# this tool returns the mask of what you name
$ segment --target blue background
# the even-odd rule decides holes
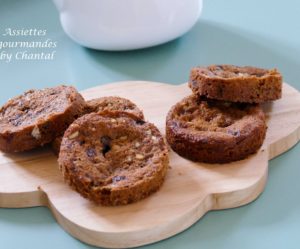
[[[148,80],[176,84],[186,82],[191,66],[205,64],[228,63],[242,65],[251,65],[268,68],[276,67],[283,73],[285,81],[299,90],[300,86],[300,1],[294,0],[279,1],[265,0],[242,1],[238,0],[204,0],[204,10],[200,20],[190,32],[181,38],[161,46],[149,49],[127,52],[102,52],[86,49],[72,42],[62,31],[56,10],[51,0],[0,0],[0,34],[7,28],[28,28],[47,29],[47,37],[58,42],[57,54],[54,61],[15,61],[8,63],[0,60],[0,104],[4,103],[7,99],[30,88],[52,86],[62,83],[73,84],[79,89],[121,80]],[[169,248],[273,248],[300,249],[300,168],[299,162],[300,144],[271,162],[269,178],[266,189],[259,199],[244,207],[228,210],[210,212],[188,230],[176,236],[161,242],[143,247],[148,249]],[[51,214],[45,207],[23,209],[0,209],[0,248],[92,248],[71,237],[56,223]],[[8,40],[15,41],[19,39],[11,36]],[[0,36],[0,42],[8,39]]]

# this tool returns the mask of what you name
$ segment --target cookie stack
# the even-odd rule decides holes
[[[98,204],[111,206],[128,204],[143,199],[159,189],[163,182],[167,172],[169,160],[167,147],[159,130],[152,124],[144,120],[143,112],[130,100],[118,97],[106,97],[85,101],[75,88],[70,86],[59,86],[40,90],[31,90],[10,100],[0,108],[0,150],[9,153],[27,151],[51,143],[58,157],[59,166],[65,180],[69,185],[83,196]]]
[[[226,163],[244,159],[251,154],[255,153],[261,146],[264,140],[267,128],[265,115],[260,105],[262,103],[275,100],[281,98],[282,88],[282,75],[275,69],[269,70],[252,67],[241,67],[230,65],[214,65],[206,67],[197,67],[192,69],[190,74],[189,85],[194,94],[185,98],[173,106],[167,115],[166,124],[166,138],[172,149],[181,156],[194,161],[209,163]]]

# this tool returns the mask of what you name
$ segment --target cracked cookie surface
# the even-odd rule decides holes
[[[29,150],[51,142],[55,137],[63,133],[63,132],[77,117],[81,115],[85,107],[85,101],[75,88],[70,86],[59,86],[51,88],[47,88],[40,90],[30,90],[21,95],[11,99],[0,108],[0,150],[7,152],[17,152]]]
[[[75,121],[66,131],[62,142],[58,161],[65,180],[69,185],[83,196],[98,204],[111,206],[128,204],[143,199],[159,189],[163,182],[168,168],[168,150],[163,138],[159,131],[153,124],[113,113],[108,113],[104,116],[97,113],[91,113],[83,116]]]
[[[261,108],[257,105],[246,104],[209,100],[205,98],[200,98],[196,95],[192,95],[185,98],[172,107],[167,116],[166,125],[166,137],[168,142],[173,150],[180,155],[188,159],[195,161],[211,163],[225,163],[243,159],[257,151],[263,143],[266,132],[266,127],[265,116]]]

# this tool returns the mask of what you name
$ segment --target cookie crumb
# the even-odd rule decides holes
[[[72,133],[69,137],[69,139],[74,139],[74,138],[78,137],[79,133],[77,130],[76,132]]]
[[[41,139],[41,134],[39,129],[38,126],[35,126],[32,131],[31,134],[34,138],[38,140]]]
[[[136,159],[142,160],[143,158],[144,160],[144,155],[140,154],[136,154]]]

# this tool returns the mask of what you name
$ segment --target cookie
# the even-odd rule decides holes
[[[110,96],[108,97],[102,97],[86,101],[86,105],[85,109],[84,114],[89,114],[87,113],[95,112],[102,113],[104,116],[106,112],[110,113],[115,111],[119,113],[124,112],[126,116],[127,114],[133,118],[136,119],[144,120],[144,115],[143,113],[134,103],[127,99],[119,97],[114,96]],[[58,155],[63,135],[62,135],[58,137],[52,142],[52,148],[55,154]]]
[[[168,150],[163,138],[158,129],[151,123],[138,121],[126,116],[119,116],[115,113],[105,116],[95,113],[91,113],[83,116],[76,120],[67,130],[64,135],[60,149],[58,162],[66,182],[84,197],[98,204],[109,206],[122,205],[138,201],[148,196],[158,190],[162,184],[166,175],[168,166]]]
[[[212,99],[222,100],[234,102],[255,103],[260,103],[275,100],[281,98],[282,92],[282,75],[275,69],[270,70],[251,67],[241,67],[230,65],[213,65],[206,67],[196,67],[191,70],[189,82],[189,86],[195,94]]]
[[[181,156],[194,161],[210,163],[226,163],[243,159],[249,155],[255,153],[261,146],[264,140],[266,133],[266,124],[264,112],[258,105],[237,103],[203,99],[196,95],[192,95],[185,98],[172,107],[167,116],[166,125],[166,138],[172,149]]]
[[[79,116],[81,115],[85,107],[85,102],[81,95],[77,92],[75,88],[70,86],[58,86],[56,87],[39,90],[30,90],[21,95],[10,100],[0,108],[0,150],[7,152],[17,152],[26,151],[51,142],[56,137],[63,133],[66,128]]]

